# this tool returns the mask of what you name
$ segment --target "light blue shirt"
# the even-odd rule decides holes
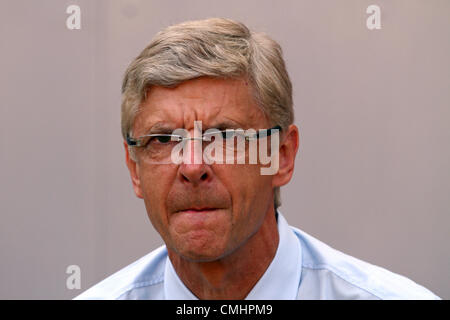
[[[300,230],[289,226],[283,215],[278,212],[278,219],[279,243],[275,256],[268,268],[247,296],[247,300],[312,299],[440,299],[435,295],[425,288],[404,277],[368,263],[362,261],[338,251]],[[117,272],[81,294],[74,299],[155,299],[186,300],[197,299],[179,278],[168,256],[166,247],[162,246],[128,266]]]

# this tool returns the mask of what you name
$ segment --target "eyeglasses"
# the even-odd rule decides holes
[[[248,145],[250,145],[250,151],[256,152],[256,143],[251,143],[258,140],[272,135],[282,130],[281,126],[278,125],[268,129],[260,129],[257,131],[253,129],[229,129],[223,130],[213,129],[209,129],[197,137],[194,132],[194,137],[191,137],[188,131],[184,129],[176,129],[170,134],[166,134],[160,133],[144,135],[134,139],[127,135],[126,141],[128,146],[138,148],[143,159],[159,163],[172,163],[175,161],[169,161],[176,153],[181,151],[185,152],[187,147],[186,142],[192,140],[201,143],[203,152],[208,157],[204,157],[207,163],[212,157],[215,162],[221,163],[222,155],[226,155],[227,158],[240,159],[248,153]],[[237,143],[237,148],[235,148],[235,140]]]

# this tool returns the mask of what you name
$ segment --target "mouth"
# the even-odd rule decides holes
[[[205,207],[192,207],[194,208],[189,208],[177,211],[176,213],[209,213],[214,211],[219,210],[219,208]]]

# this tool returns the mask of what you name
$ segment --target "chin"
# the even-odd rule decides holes
[[[204,255],[190,254],[188,255],[181,255],[183,259],[187,260],[187,261],[199,263],[213,262],[218,260],[222,257],[218,255]]]
[[[210,242],[206,242],[206,243],[198,247],[198,243],[184,242],[182,246],[176,249],[176,253],[185,259],[192,262],[209,262],[216,261],[222,258],[227,255],[227,253],[224,246],[220,246],[214,245]]]

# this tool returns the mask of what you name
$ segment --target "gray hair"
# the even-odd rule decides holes
[[[285,130],[294,120],[292,93],[292,85],[288,75],[282,55],[282,50],[279,44],[265,34],[252,32],[243,24],[232,20],[220,18],[212,18],[207,20],[191,21],[171,26],[158,33],[152,41],[129,66],[125,73],[122,85],[122,99],[121,122],[122,134],[125,140],[128,135],[132,136],[132,130],[135,118],[140,106],[146,99],[148,89],[152,86],[175,87],[185,81],[205,76],[220,78],[246,78],[251,85],[254,99],[257,104],[262,110],[272,125],[279,125]],[[279,187],[274,189],[274,204],[277,209],[281,204]],[[130,155],[134,160],[134,153],[130,147]]]

